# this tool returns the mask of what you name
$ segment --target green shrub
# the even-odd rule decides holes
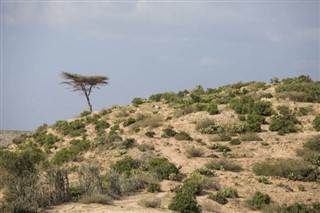
[[[153,144],[143,143],[144,144],[140,144],[136,147],[142,152],[149,151],[150,150],[154,150],[155,148]]]
[[[215,125],[215,122],[211,119],[203,119],[201,120],[196,122],[196,129],[199,130],[206,128],[210,126]]]
[[[129,126],[135,123],[136,121],[136,119],[132,117],[129,117],[128,119],[123,122],[123,125],[126,126],[124,127]]]
[[[11,141],[15,144],[18,145],[23,143],[26,142],[27,138],[28,140],[28,135],[26,134],[22,134],[17,136]]]
[[[292,204],[288,206],[284,206],[284,209],[285,213],[317,213],[320,211],[320,203],[318,202],[319,203],[314,203],[310,205],[303,204],[297,203]]]
[[[206,111],[211,115],[219,114],[220,113],[218,109],[218,106],[214,104],[211,104],[207,106]]]
[[[184,131],[180,131],[182,132],[178,132],[178,133],[174,135],[174,138],[177,140],[189,140],[189,141],[193,140],[191,136],[186,132]]]
[[[241,144],[241,140],[237,138],[236,139],[232,139],[229,143],[231,144],[229,145],[240,145]]]
[[[160,186],[158,183],[150,183],[149,185],[148,183],[147,191],[152,193],[159,192],[161,191]]]
[[[315,151],[320,152],[320,135],[316,135],[318,136],[315,136],[309,139],[303,146],[305,148]]]
[[[82,122],[83,121],[78,119],[70,122],[66,121],[57,121],[52,127],[53,129],[66,136],[67,135],[72,136],[70,137],[75,137],[83,135],[85,132],[86,134],[85,124]]]
[[[204,154],[203,150],[199,148],[195,148],[193,145],[192,147],[188,147],[186,150],[187,156],[188,158],[197,157],[202,157]]]
[[[299,107],[298,111],[298,115],[301,116],[305,116],[309,114],[309,113],[313,111],[314,110],[310,107]]]
[[[84,111],[79,115],[82,117],[84,117],[91,114],[91,112],[89,111]]]
[[[277,86],[276,91],[278,99],[279,98],[288,98],[294,101],[303,102],[308,102],[319,103],[320,101],[320,82],[318,81],[313,82],[310,78],[311,77],[302,76],[298,76],[300,77],[294,78],[284,79],[281,84]]]
[[[220,204],[224,205],[228,203],[228,199],[224,196],[218,192],[215,194],[210,194],[208,197],[208,198],[213,200]]]
[[[144,134],[148,137],[153,138],[155,136],[155,132],[151,131],[148,131]]]
[[[36,131],[32,136],[35,140],[37,142],[42,146],[49,149],[53,147],[53,145],[57,142],[61,140],[56,136],[51,133],[47,134],[47,133],[46,129],[45,131]]]
[[[90,143],[90,142],[83,140],[72,140],[71,142],[70,140],[71,146],[68,148],[64,148],[57,152],[52,159],[53,164],[59,165],[69,161],[73,161],[77,160],[77,158],[80,152],[86,150],[91,146]]]
[[[177,133],[173,128],[173,126],[169,125],[167,128],[163,129],[164,135],[166,137],[174,137]]]
[[[143,99],[141,98],[135,98],[132,100],[132,104],[135,106],[138,106],[144,103]]]
[[[223,197],[230,198],[237,198],[239,197],[238,192],[236,188],[231,188],[232,187],[228,188],[223,188],[218,191],[218,193],[222,195]]]
[[[20,176],[24,173],[32,173],[36,172],[36,165],[38,164],[45,159],[45,155],[41,150],[33,148],[32,149],[31,147],[27,149],[19,152],[13,152],[6,150],[0,150],[0,169],[4,169],[7,172],[14,175],[15,176]]]
[[[243,97],[235,99],[232,99],[229,103],[230,107],[235,110],[236,113],[241,114],[247,114],[251,113],[254,106],[254,101],[252,97],[248,96],[243,96]]]
[[[272,113],[272,104],[269,102],[261,101],[257,101],[256,103],[255,101],[253,108],[252,113],[255,114],[263,116],[270,116]]]
[[[270,204],[271,200],[270,196],[267,194],[262,193],[258,191],[257,191],[249,201],[249,204],[250,208],[255,209],[253,210],[257,209],[261,209],[264,206]]]
[[[211,171],[213,170],[206,168],[208,167],[199,167],[201,168],[197,168],[196,171],[195,169],[193,173],[195,173],[210,177],[216,176],[215,175],[214,171]]]
[[[239,172],[242,171],[242,167],[240,165],[236,164],[231,161],[227,160],[214,160],[216,159],[212,160],[206,164],[205,165],[207,168],[217,170],[223,170],[235,172]]]
[[[243,133],[247,131],[247,127],[246,125],[234,124],[229,124],[227,125],[211,125],[201,129],[199,129],[200,132],[204,134],[213,134],[220,133],[218,134],[229,133]]]
[[[314,119],[312,125],[313,123],[313,126],[316,131],[320,131],[320,115],[317,115]]]
[[[112,169],[119,173],[120,174],[126,174],[124,175],[128,176],[132,175],[133,171],[139,168],[140,166],[140,162],[136,160],[129,156],[126,156],[126,157],[122,159],[111,165],[111,169]]]
[[[300,123],[290,109],[286,106],[280,106],[276,109],[278,109],[280,114],[275,116],[272,116],[271,119],[271,123],[269,127],[269,130],[272,131],[276,131],[281,135],[288,133],[295,132],[296,132],[300,129],[296,126]]]
[[[219,203],[220,204],[224,205],[228,203],[228,199],[226,198],[236,198],[240,197],[238,195],[237,189],[233,188],[222,188],[224,189],[220,189],[216,194],[210,194],[208,198],[213,200]]]
[[[122,142],[122,146],[126,149],[131,148],[134,146],[135,142],[136,142],[134,138],[128,138]]]
[[[155,95],[151,95],[149,98],[151,101],[160,102],[162,98],[162,94],[153,94]]]
[[[177,167],[167,159],[163,157],[157,157],[150,159],[145,165],[147,170],[151,173],[152,173],[156,174],[159,179],[169,179],[170,175],[173,174],[178,175],[179,173],[179,171]]]
[[[171,201],[171,202],[168,207],[170,210],[181,213],[191,212],[194,213],[201,213],[202,211],[200,206],[197,202],[194,196],[190,194],[184,193],[177,193],[173,198]]]
[[[215,143],[211,143],[213,144],[209,144],[208,147],[209,149],[213,149],[217,151],[218,152],[229,152],[232,150],[227,146]]]
[[[287,160],[282,159],[284,160],[265,161],[267,162],[258,163],[253,165],[253,171],[254,171],[256,175],[271,176],[278,176],[288,178],[294,180],[306,180],[312,176],[313,176],[313,170],[309,165],[307,162],[301,160],[285,159]]]
[[[257,177],[257,181],[260,183],[269,184],[273,183],[267,178],[268,177],[262,176],[258,178]]]
[[[71,149],[63,148],[54,155],[52,159],[52,163],[58,165],[60,165],[66,162],[71,161],[75,161],[78,155],[78,151],[77,153],[76,151]]]
[[[106,129],[110,127],[110,125],[107,121],[103,120],[99,120],[95,123],[96,127],[95,125],[95,130],[99,132],[102,132]]]

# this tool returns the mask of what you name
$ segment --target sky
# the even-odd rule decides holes
[[[88,108],[85,97],[66,89],[65,85],[60,84],[62,71],[84,75],[104,75],[110,77],[109,84],[93,91],[91,98],[94,111],[117,105],[128,105],[134,97],[148,98],[152,94],[164,92],[175,92],[186,89],[190,90],[201,84],[205,88],[213,88],[236,82],[258,81],[269,82],[272,77],[282,78],[308,75],[314,80],[320,81],[319,51],[320,47],[320,1],[280,1],[263,0],[247,1],[121,1],[12,1],[1,0],[1,105],[0,130],[34,130],[44,123],[51,125],[57,121],[72,118]]]

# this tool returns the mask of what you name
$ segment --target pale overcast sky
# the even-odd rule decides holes
[[[146,98],[155,93],[191,89],[198,85],[211,88],[241,81],[261,81],[268,82],[273,77],[291,77],[301,75],[309,75],[315,80],[320,80],[319,55],[320,44],[319,39],[319,1],[267,1],[108,1],[28,1],[14,2],[1,0],[1,129],[12,130],[33,130],[43,123],[52,124],[58,120],[71,118],[87,109],[85,98],[66,89],[64,85],[58,84],[61,80],[60,73],[64,71],[86,75],[107,75],[110,79],[110,84],[92,93],[93,108],[97,111],[104,107],[129,104],[134,97]]]

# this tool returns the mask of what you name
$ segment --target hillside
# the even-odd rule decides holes
[[[274,78],[270,84],[259,82],[237,83],[217,88],[204,90],[200,85],[190,91],[185,90],[177,93],[165,93],[152,95],[149,99],[134,98],[130,106],[117,106],[94,113],[83,112],[79,117],[64,121],[58,121],[53,126],[42,125],[33,133],[17,137],[12,144],[0,150],[1,193],[0,199],[3,212],[168,212],[176,211],[181,212],[297,212],[320,212],[320,206],[320,83],[305,76],[280,80]]]
[[[0,130],[0,146],[6,146],[11,143],[12,143],[12,140],[16,137],[22,134],[27,134],[32,132],[25,131],[21,131],[5,130]]]

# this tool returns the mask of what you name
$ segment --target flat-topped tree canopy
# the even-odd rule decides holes
[[[77,74],[74,74],[66,72],[61,72],[61,76],[66,80],[61,82],[62,84],[66,84],[70,86],[70,89],[72,89],[72,91],[79,91],[84,94],[87,100],[89,107],[90,112],[92,112],[92,106],[90,102],[90,98],[89,97],[91,93],[93,88],[95,88],[99,89],[98,85],[104,85],[108,84],[109,77],[105,76],[85,76]]]

